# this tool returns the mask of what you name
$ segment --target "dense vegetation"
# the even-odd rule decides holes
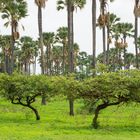
[[[74,32],[73,28],[74,18],[74,11],[78,8],[83,8],[86,3],[86,0],[56,0],[58,10],[67,9],[68,23],[68,27],[59,27],[56,32],[43,32],[42,25],[42,8],[45,8],[46,0],[33,0],[38,8],[38,28],[39,38],[35,40],[29,36],[21,36],[18,28],[20,20],[28,15],[28,2],[24,0],[0,0],[0,9],[1,17],[5,22],[4,26],[11,27],[11,35],[0,35],[0,111],[2,115],[0,116],[1,124],[0,132],[4,132],[3,134],[0,134],[0,139],[11,139],[22,139],[17,132],[13,131],[14,134],[9,134],[6,138],[4,127],[5,123],[9,121],[13,121],[14,128],[17,129],[15,125],[19,125],[21,124],[28,138],[44,140],[49,135],[48,139],[57,139],[55,135],[62,134],[62,138],[63,139],[81,139],[80,134],[83,133],[85,140],[87,134],[94,134],[101,131],[91,129],[93,128],[97,129],[99,126],[103,132],[112,130],[116,127],[121,127],[129,131],[131,125],[135,130],[140,125],[140,121],[134,120],[129,123],[127,114],[129,114],[127,108],[135,114],[139,116],[139,111],[136,112],[131,108],[137,105],[137,110],[139,109],[140,95],[140,73],[139,68],[140,52],[140,37],[138,37],[138,17],[140,17],[139,0],[135,0],[134,5],[135,26],[131,23],[127,23],[121,22],[121,18],[107,10],[109,6],[108,1],[113,2],[113,0],[100,0],[100,13],[97,19],[96,14],[96,0],[92,0],[92,18],[93,40],[93,51],[92,55],[80,51],[80,47],[74,40]],[[102,30],[103,36],[103,52],[96,57],[96,29],[98,27]],[[128,41],[128,37],[133,38],[135,46],[135,53],[127,53]],[[118,119],[120,114],[125,116],[127,124],[121,124],[121,120]],[[41,71],[40,75],[36,75],[37,64],[40,64]],[[116,111],[114,115],[117,119],[115,120],[116,124],[114,124],[114,120],[111,113],[112,108]],[[41,130],[32,128],[37,125],[41,125]],[[33,134],[27,134],[29,128],[33,129]],[[122,107],[123,113],[117,110],[118,107]],[[32,120],[33,112],[37,121]],[[110,117],[109,122],[105,122],[107,117]],[[114,46],[111,49],[110,45],[113,41]],[[76,133],[76,138],[72,136],[72,133]],[[67,133],[72,137],[65,137]],[[44,131],[53,131],[48,134]],[[35,135],[34,132],[38,132],[39,136]],[[13,138],[15,133],[18,137]],[[45,106],[39,106],[41,100],[41,105],[47,105]],[[26,130],[24,127],[24,122],[26,125]],[[97,135],[97,139],[102,136]],[[67,102],[69,102],[69,107],[68,109]],[[132,66],[135,70],[131,70]],[[16,111],[16,115],[12,113]],[[114,131],[111,133],[116,135]],[[14,104],[13,107],[10,103]]]
[[[21,19],[28,17],[28,3],[24,0],[8,0],[5,2],[4,0],[0,0],[0,9],[1,17],[5,22],[4,26],[7,28],[11,28],[11,34],[3,35],[3,30],[0,36],[0,71],[3,72],[11,73],[16,70],[16,71],[28,74],[36,73],[36,66],[38,62],[40,65],[42,74],[53,75],[67,74],[69,72],[74,72],[86,76],[90,75],[91,70],[96,67],[96,65],[98,62],[106,64],[110,66],[110,71],[115,71],[119,69],[128,69],[132,66],[138,68],[139,66],[139,53],[140,39],[138,36],[138,19],[139,15],[137,11],[139,11],[139,0],[135,0],[134,4],[135,6],[134,10],[135,22],[135,27],[132,23],[122,22],[120,17],[110,11],[108,11],[109,7],[109,2],[114,0],[100,0],[100,13],[98,16],[96,13],[96,0],[93,0],[93,20],[93,51],[92,55],[87,54],[87,52],[80,51],[80,46],[75,42],[73,37],[74,33],[73,26],[74,21],[73,18],[73,12],[78,8],[83,8],[86,4],[86,0],[75,0],[71,1],[59,0],[56,1],[58,10],[67,9],[68,21],[68,27],[58,27],[58,30],[55,32],[43,32],[42,25],[44,19],[42,19],[42,10],[49,1],[43,0],[36,0],[34,1],[38,9],[38,26],[39,38],[36,40],[29,36],[21,36],[18,29],[20,25],[19,23]],[[103,52],[97,56],[98,52],[96,52],[96,43],[98,47],[100,47],[96,41],[96,28],[103,30]],[[127,48],[131,47],[128,43],[129,38],[134,39],[135,47],[135,53],[127,52]]]
[[[44,95],[48,100],[54,96],[65,97],[69,100],[73,101],[77,99],[82,100],[89,104],[87,108],[87,110],[95,108],[94,109],[94,116],[92,124],[93,127],[96,128],[98,127],[98,121],[97,121],[100,111],[110,106],[117,105],[122,105],[123,103],[127,103],[134,102],[139,103],[140,101],[140,96],[139,92],[140,88],[140,71],[138,70],[126,70],[128,71],[109,72],[99,73],[97,76],[84,79],[84,80],[79,79],[75,77],[76,75],[63,76],[51,77],[51,78],[44,75],[34,75],[32,76],[15,74],[8,76],[10,75],[1,74],[0,79],[0,83],[1,95],[7,99],[13,104],[22,105],[22,106],[30,108],[34,112],[36,116],[36,120],[40,120],[40,116],[36,108],[31,105],[35,102],[35,101],[37,97]]]

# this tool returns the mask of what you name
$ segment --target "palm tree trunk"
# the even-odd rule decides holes
[[[93,60],[92,65],[93,69],[95,69],[96,61],[96,0],[92,0],[92,31],[93,37],[92,35],[93,39]]]
[[[135,48],[136,62],[136,68],[140,69],[139,68],[138,57],[138,49],[137,44],[138,30],[138,19],[135,15],[135,33],[134,37],[135,41]],[[135,0],[135,6],[137,6],[139,2],[139,0]]]
[[[38,6],[38,22],[39,36],[39,46],[41,50],[41,73],[44,74],[44,56],[43,43],[42,27],[42,10],[41,6]],[[42,100],[41,104],[44,105],[46,105],[46,97],[44,96],[42,96]]]
[[[109,24],[107,27],[107,41],[108,39],[107,44],[107,50],[106,59],[106,63],[109,64],[109,50],[110,46],[109,41],[109,31],[110,33]]]
[[[124,54],[124,69],[126,69],[126,48],[125,47],[123,48]],[[123,40],[125,44],[126,42],[126,37],[124,35]]]
[[[68,0],[68,39],[69,53],[69,69],[71,73],[74,71],[74,66],[73,59],[74,61],[73,50],[74,37],[73,28],[73,9],[74,11],[73,7],[74,8],[70,1],[71,0]]]
[[[102,33],[103,37],[103,63],[106,64],[106,31],[105,27],[103,27],[102,31],[103,35]]]
[[[34,61],[35,61],[33,65],[33,73],[36,74],[36,55]]]
[[[103,40],[103,63],[106,64],[106,27],[104,26],[102,30]],[[105,6],[104,3],[105,3],[104,0],[102,0],[101,5],[101,9],[103,17],[105,15],[104,6]]]
[[[13,17],[12,19],[11,32],[11,57],[9,70],[9,74],[12,74],[14,70],[14,51],[15,47],[14,46],[15,42],[14,35],[13,20]]]
[[[62,47],[63,51],[63,55],[62,58],[63,56],[62,61],[62,72],[64,75],[65,71],[65,45],[63,43],[63,49]]]
[[[67,3],[68,8],[67,6],[68,10],[67,8],[68,12],[68,40],[69,54],[69,71],[70,73],[74,72],[74,65],[73,60],[74,62],[73,51],[73,45],[74,41],[73,26],[73,14],[74,8],[71,2],[71,0],[68,0],[68,5]],[[73,103],[74,105],[74,101],[71,99],[69,99],[70,114],[72,117],[74,114],[74,108],[72,107],[74,107]]]
[[[39,36],[39,46],[41,50],[41,73],[44,74],[44,56],[43,45],[43,41],[42,28],[42,10],[41,6],[38,6],[38,22]]]

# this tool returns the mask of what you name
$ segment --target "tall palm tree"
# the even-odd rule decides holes
[[[14,59],[15,39],[16,41],[19,37],[18,26],[19,19],[20,20],[25,17],[27,16],[27,4],[25,0],[10,0],[3,3],[3,8],[1,12],[2,14],[2,18],[7,20],[8,21],[4,24],[7,28],[8,25],[11,25],[11,60],[10,73],[12,73],[14,69]]]
[[[93,62],[92,63],[93,69],[95,69],[96,61],[96,9],[97,3],[96,5],[96,0],[92,0],[92,44],[93,42],[92,47],[93,53],[92,51],[93,58]]]
[[[55,45],[54,47],[53,45],[52,52],[53,68],[53,74],[58,75],[62,74],[61,73],[61,68],[62,70],[61,66],[62,62],[62,57],[64,56],[61,55],[63,51],[63,47],[61,46]]]
[[[109,14],[108,7],[108,3],[109,1],[112,2],[115,0],[99,0],[100,2],[100,14],[98,19],[98,23],[100,27],[101,28],[102,28],[103,43],[103,52],[104,56],[103,59],[103,63],[107,64],[106,63],[106,59],[107,61],[106,56],[106,27],[108,26],[109,22],[109,16],[108,12]],[[109,31],[109,28],[108,29]]]
[[[74,36],[73,21],[73,14],[76,7],[77,9],[77,7],[81,9],[82,8],[83,8],[86,2],[86,0],[63,0],[65,1],[61,0],[58,0],[57,3],[58,7],[57,8],[58,10],[63,9],[64,9],[65,5],[67,8],[67,13],[68,29],[68,39],[69,55],[69,71],[70,73],[74,72],[74,56],[73,52]],[[70,111],[70,115],[73,116],[74,114],[74,101],[73,99],[69,99]]]
[[[35,40],[34,42],[32,38],[28,36],[25,36],[20,39],[21,43],[21,53],[19,59],[20,57],[21,61],[24,66],[24,71],[26,74],[30,74],[30,68],[31,64],[34,64],[35,62],[34,58],[35,56],[36,47]]]
[[[44,55],[43,42],[43,38],[42,31],[43,33],[42,28],[42,8],[45,8],[45,5],[47,0],[35,0],[35,2],[38,7],[38,23],[39,37],[39,47],[41,50],[41,72],[43,75],[45,71],[44,66]],[[42,96],[42,105],[46,105],[46,100],[45,96]]]
[[[66,27],[61,27],[57,30],[56,37],[55,38],[57,43],[59,43],[63,45],[63,55],[62,58],[63,56],[62,69],[62,73],[65,74],[68,72],[68,28]]]
[[[135,48],[136,62],[136,68],[139,68],[138,57],[138,48],[137,44],[138,30],[138,18],[136,14],[134,14],[135,16],[135,31],[134,36],[135,44]],[[139,0],[135,0],[135,8],[137,8],[139,3]],[[134,8],[134,10],[135,10],[135,9]]]
[[[139,62],[140,58],[140,35],[137,39],[137,50],[138,48],[137,52],[138,50],[137,54],[137,58],[136,57],[135,55],[135,59],[137,59],[138,59],[137,62],[139,66],[139,64],[140,60]],[[135,65],[136,65],[136,64],[135,63]]]
[[[47,75],[51,75],[52,73],[52,61],[51,54],[52,50],[51,52],[52,46],[54,42],[55,35],[54,32],[43,32],[43,42],[46,48],[46,55],[47,55],[45,60],[44,58],[44,62],[46,62],[46,66],[44,63],[44,68],[46,68],[46,71]]]
[[[35,2],[38,7],[38,23],[39,37],[39,46],[41,50],[41,73],[44,74],[44,55],[43,42],[43,38],[42,31],[43,33],[42,28],[42,8],[45,8],[45,5],[47,0],[35,0]]]
[[[126,61],[126,49],[128,46],[126,38],[129,37],[133,37],[133,25],[130,23],[120,23],[116,24],[116,26],[118,30],[121,35],[122,38],[120,39],[122,40],[121,43],[121,47],[123,48],[124,52],[124,67],[125,69]]]
[[[3,35],[5,36],[0,36],[0,42],[1,54],[2,58],[0,59],[4,61],[2,62],[4,67],[1,67],[2,70],[7,73],[10,74],[10,69],[9,68],[10,66],[9,61],[10,63],[11,53],[11,44],[10,40],[11,36],[9,35]]]
[[[119,19],[121,18],[117,17],[118,16],[112,13],[108,13],[109,15],[109,20],[107,26],[107,54],[106,52],[107,65],[109,62],[109,54],[110,44],[112,41],[112,39],[111,39],[113,35],[113,29],[114,29],[116,24],[121,20]]]

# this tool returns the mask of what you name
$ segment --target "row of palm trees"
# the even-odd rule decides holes
[[[43,43],[45,47],[45,50],[43,55],[44,59],[44,73],[48,75],[54,75],[67,74],[69,71],[69,63],[68,56],[69,52],[68,43],[68,28],[66,27],[61,27],[55,32],[57,33],[51,32],[43,32]],[[117,63],[119,66],[121,70],[124,65],[127,68],[130,63],[128,63],[128,57],[127,48],[128,46],[127,41],[127,37],[131,37],[133,33],[133,27],[131,23],[123,23],[119,22],[120,18],[117,18],[117,16],[113,14],[110,14],[110,18],[113,22],[114,24],[110,30],[110,35],[111,35],[108,41],[109,46],[109,50],[110,51],[106,50],[106,54],[108,54],[108,66],[112,65],[112,63]],[[40,56],[40,50],[38,46],[39,42],[38,40],[34,41],[31,37],[25,36],[19,39],[19,40],[15,42],[14,59],[15,68],[20,72],[28,74],[30,74],[32,69],[32,73],[36,73],[36,67],[38,56]],[[92,61],[92,56],[88,55],[84,52],[80,52],[80,49],[77,43],[74,43],[73,49],[75,50],[73,51],[74,57],[74,72],[84,74],[85,72],[87,76],[90,75],[91,71],[90,72]],[[9,35],[2,35],[4,36],[0,36],[1,56],[1,67],[4,69],[2,70],[8,73],[10,64],[11,54],[11,44],[10,40],[11,36]],[[104,52],[97,57],[96,62],[98,61],[103,64],[104,58]],[[140,36],[137,41],[137,45],[140,50]],[[131,65],[135,66],[134,59],[135,61],[135,57],[133,54],[133,60],[131,64]],[[115,47],[111,48],[110,47],[110,42],[114,42],[113,46]],[[41,57],[39,57],[39,61],[41,65]],[[88,68],[88,73],[84,70]],[[113,70],[113,71],[117,70],[117,68]],[[113,21],[117,21],[116,23]],[[113,61],[112,59],[113,56]]]
[[[100,14],[98,19],[98,23],[96,23],[97,19],[96,14],[96,8],[97,2],[98,1],[94,0],[92,2],[92,15],[93,45],[93,68],[95,68],[96,60],[95,62],[96,54],[96,27],[98,26],[102,29],[103,35],[103,49],[104,57],[103,62],[107,64],[108,60],[108,52],[106,55],[106,50],[110,51],[109,50],[109,44],[107,40],[109,39],[111,35],[110,35],[113,22],[109,13],[108,8],[108,1],[113,2],[113,0],[100,0]],[[11,62],[11,68],[10,72],[11,74],[13,70],[14,56],[14,46],[15,42],[19,37],[18,26],[18,22],[19,22],[21,18],[25,18],[27,15],[27,3],[23,0],[9,0],[5,2],[4,0],[1,0],[1,9],[2,17],[3,19],[7,19],[7,21],[5,24],[5,26],[11,25],[11,53],[12,57]],[[73,22],[73,13],[76,8],[79,7],[80,9],[83,8],[86,3],[86,0],[58,0],[57,3],[57,8],[58,10],[62,9],[67,8],[68,22],[68,44],[69,52],[68,50],[69,56],[68,54],[69,60],[69,71],[72,72],[74,71],[74,64],[73,59],[74,61],[73,50],[74,39]],[[46,0],[35,0],[35,2],[38,7],[38,20],[39,40],[39,47],[41,51],[41,60],[40,58],[41,64],[41,73],[44,74],[45,72],[44,66],[45,60],[43,53],[44,55],[44,50],[42,22],[42,8],[45,8]],[[135,37],[136,55],[136,59],[137,61],[138,57],[137,40],[138,32],[137,34],[138,26],[138,15],[137,17],[135,13],[135,34],[134,39]],[[135,9],[137,8],[139,4],[139,0],[135,0]],[[123,43],[127,43],[125,41],[125,36],[124,34]],[[136,61],[137,66],[138,68],[138,62]],[[106,38],[106,34],[107,32],[107,36]],[[122,32],[124,31],[119,31]]]
[[[68,47],[68,35],[67,37],[68,32],[68,28],[66,27],[60,27],[57,31],[56,33],[52,32],[43,32],[43,43],[45,47],[45,52],[43,53],[44,61],[44,74],[51,75],[55,75],[66,74],[69,72],[68,55],[69,48]],[[20,72],[27,74],[36,73],[36,67],[38,58],[41,65],[41,57],[38,57],[40,52],[40,50],[38,46],[39,42],[38,40],[34,41],[31,37],[27,36],[23,36],[16,42],[15,43],[15,47],[14,54],[15,52],[14,60],[15,68]],[[2,35],[4,36],[0,36],[0,45],[2,50],[1,51],[1,66],[3,69],[3,71],[8,73],[9,69],[9,64],[11,57],[11,46],[10,41],[9,41],[11,36],[9,35]],[[77,43],[74,43],[73,50],[74,48],[74,68],[74,72],[78,72],[82,68],[79,68],[80,63],[81,59],[82,55],[88,57],[87,53],[83,52],[79,52],[79,47]],[[83,71],[84,70],[80,71],[83,72]]]

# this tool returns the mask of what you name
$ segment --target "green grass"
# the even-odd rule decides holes
[[[28,109],[17,105],[13,105],[6,101],[0,99],[0,140],[140,140],[140,106],[136,105],[131,105],[133,104],[127,106],[125,105],[121,107],[110,107],[101,112],[99,118],[100,125],[99,129],[95,130],[91,126],[93,115],[79,114],[79,110],[81,103],[76,101],[75,105],[75,110],[76,114],[73,118],[68,115],[69,109],[67,101],[53,101],[47,104],[47,106],[41,106],[39,101],[35,105],[38,109],[40,113],[41,117],[41,121],[36,121],[33,113]]]

